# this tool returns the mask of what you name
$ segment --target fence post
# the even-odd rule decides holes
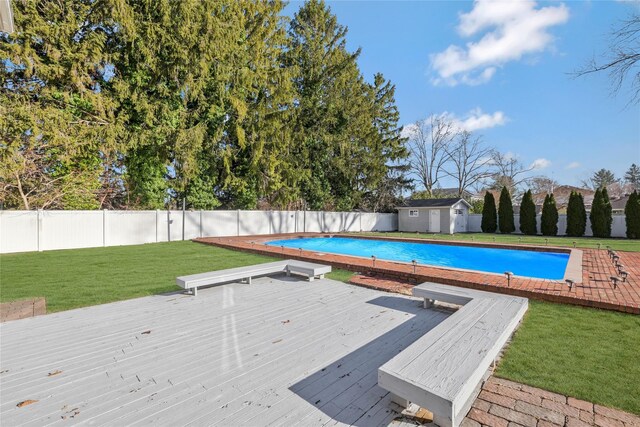
[[[183,198],[182,215],[182,241],[186,240],[185,239],[185,214],[186,200],[187,199]]]
[[[167,209],[167,229],[168,233],[167,240],[169,242],[171,242],[171,222],[170,213],[170,209]]]
[[[37,209],[37,249],[40,253],[43,249],[41,244],[42,226],[42,209]]]
[[[240,211],[238,208],[237,213],[237,236],[240,236]]]
[[[159,238],[158,234],[159,228],[159,211],[160,210],[156,209],[155,218],[155,239],[156,243],[159,242]]]
[[[359,224],[360,232],[362,232],[363,231],[362,226],[362,217],[363,213],[361,212],[359,212]]]
[[[102,222],[103,234],[102,239],[103,237],[103,247],[106,247],[106,221],[107,209],[103,209]]]
[[[203,237],[203,211],[201,208],[200,213],[200,215],[199,220],[200,218],[199,225],[199,237]]]

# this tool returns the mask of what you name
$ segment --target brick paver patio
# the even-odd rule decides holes
[[[494,377],[490,377],[484,384],[480,393],[462,424],[462,427],[478,427],[482,426],[499,427],[557,427],[561,426],[572,427],[640,427],[640,417],[618,410],[514,382]]]
[[[631,313],[640,314],[640,253],[632,252],[618,252],[620,259],[629,275],[626,281],[615,288],[610,280],[611,276],[617,275],[617,271],[606,250],[583,249],[582,267],[583,271],[583,282],[575,284],[572,290],[562,281],[516,277],[512,278],[508,287],[506,277],[501,275],[421,265],[415,267],[411,264],[340,255],[282,247],[264,245],[263,242],[281,238],[306,237],[323,235],[314,233],[282,235],[227,237],[211,237],[194,239],[199,242],[234,249],[281,257],[326,263],[336,267],[358,272],[365,273],[369,276],[379,276],[390,277],[400,282],[417,283],[432,281],[458,286],[522,296],[535,299],[593,307]],[[426,242],[420,239],[390,238],[393,240]],[[505,245],[483,244],[481,246],[505,247]],[[529,250],[533,247],[521,245]],[[449,240],[446,244],[456,244]]]

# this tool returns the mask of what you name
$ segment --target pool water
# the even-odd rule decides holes
[[[507,270],[518,276],[556,280],[563,279],[569,258],[569,253],[546,252],[481,247],[392,241],[369,239],[359,239],[340,237],[324,237],[320,238],[301,238],[270,241],[266,245],[279,246],[321,252],[371,258],[372,255],[379,259],[411,263],[413,259],[421,264],[503,274]]]

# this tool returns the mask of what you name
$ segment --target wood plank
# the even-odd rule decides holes
[[[320,424],[334,421],[330,414],[348,414],[350,420],[368,412],[377,414],[380,420],[389,419],[387,393],[377,388],[385,397],[376,397],[375,364],[350,369],[357,381],[338,381],[321,374],[309,381],[309,387],[290,388],[340,359],[363,360],[359,349],[407,322],[442,321],[449,313],[421,309],[419,301],[322,279],[311,285],[307,282],[280,276],[256,280],[253,285],[234,284],[203,291],[198,298],[164,295],[117,303],[110,307],[101,306],[48,316],[47,323],[19,324],[1,330],[3,367],[6,355],[12,365],[10,371],[2,375],[3,391],[0,401],[0,422],[4,425],[34,425],[83,422],[100,424],[165,423],[169,418],[181,424],[183,419],[209,424],[224,417],[215,402],[231,402],[235,411],[243,407],[244,396],[260,403],[304,408],[300,413]],[[319,410],[299,395],[319,381],[325,384],[320,390],[332,406]],[[238,419],[262,419],[265,406],[245,406],[240,417],[227,419],[232,425]],[[377,341],[378,349],[387,344],[392,355],[401,349],[396,342],[403,342],[399,336]],[[27,398],[40,399],[26,411],[15,407],[15,402]],[[416,328],[404,332],[402,340],[415,340],[421,333]],[[381,298],[401,302],[381,306],[375,302]],[[65,411],[76,408],[81,412],[72,420]],[[57,366],[64,367],[59,375],[45,376]],[[22,346],[15,335],[23,332],[28,336]],[[5,348],[5,337],[12,343]],[[10,387],[6,393],[5,378]],[[148,327],[150,334],[141,335]]]

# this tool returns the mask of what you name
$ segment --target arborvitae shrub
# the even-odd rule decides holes
[[[605,209],[604,202],[601,189],[598,188],[595,193],[589,217],[591,225],[592,233],[594,237],[606,237],[606,228]]]
[[[567,210],[567,227],[566,234],[571,237],[581,237],[584,235],[586,228],[586,212],[583,199],[582,194],[576,192],[572,192],[569,199]]]
[[[498,217],[499,219],[498,224],[500,232],[504,234],[508,234],[515,231],[514,216],[512,202],[510,194],[507,188],[503,186],[500,196],[498,212]]]
[[[548,194],[545,198],[542,210],[541,225],[541,231],[543,235],[548,236],[556,236],[558,231],[557,222],[558,224],[558,212],[555,200],[553,194]]]
[[[484,201],[483,205],[481,226],[482,232],[487,233],[495,233],[497,229],[497,216],[495,200],[493,194],[487,191],[484,197]]]
[[[605,186],[602,190],[602,196],[604,204],[604,210],[605,226],[606,226],[605,230],[605,234],[603,237],[611,237],[612,221],[613,221],[612,216],[612,206],[609,199],[608,192]]]
[[[520,230],[523,234],[528,235],[537,235],[536,210],[535,204],[532,195],[531,190],[528,190],[524,195],[521,203],[520,210],[520,219],[519,217]]]
[[[625,207],[626,236],[631,239],[640,239],[640,197],[635,190],[629,197]]]

